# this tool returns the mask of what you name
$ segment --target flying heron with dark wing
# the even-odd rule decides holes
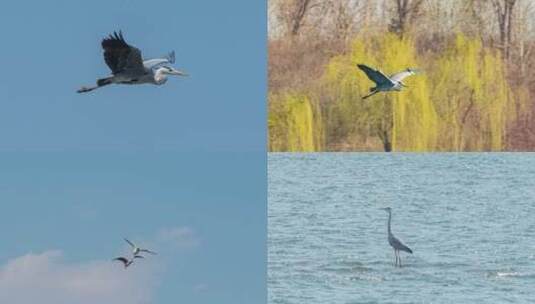
[[[107,38],[103,39],[101,44],[104,51],[104,58],[106,63],[111,70],[112,75],[97,80],[97,85],[92,87],[82,87],[76,92],[81,93],[88,92],[101,87],[112,84],[150,84],[161,85],[165,83],[169,75],[188,76],[185,72],[175,69],[169,65],[175,63],[175,53],[173,51],[163,58],[159,58],[143,60],[141,52],[137,47],[127,44],[120,30],[119,34],[115,32]]]
[[[134,255],[132,259],[129,259],[125,257],[118,257],[113,259],[113,261],[119,261],[123,263],[125,269],[129,267],[134,261],[137,258],[144,258],[143,256],[139,255]]]
[[[399,251],[404,251],[408,253],[412,254],[413,252],[409,247],[405,245],[398,239],[392,234],[391,229],[391,210],[390,206],[385,208],[380,208],[383,210],[387,211],[389,215],[388,220],[387,230],[388,234],[388,241],[390,245],[394,250],[395,256],[395,266],[403,267],[402,266],[401,262],[401,258],[399,255]]]
[[[401,81],[407,77],[416,74],[420,70],[408,68],[405,70],[390,76],[387,76],[380,71],[381,70],[374,69],[363,64],[357,64],[358,68],[362,70],[366,74],[368,78],[377,85],[374,87],[370,88],[370,93],[362,98],[365,99],[377,93],[381,92],[396,91],[400,91],[404,87],[408,87]]]
[[[158,254],[157,253],[153,251],[146,249],[141,248],[136,245],[127,239],[125,237],[124,239],[132,248],[132,252],[134,257],[140,253],[143,252],[148,253],[154,255]]]

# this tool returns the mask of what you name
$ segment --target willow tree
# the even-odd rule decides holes
[[[469,38],[459,33],[456,38],[437,60],[430,74],[430,80],[433,84],[432,99],[441,118],[440,129],[441,140],[439,146],[439,150],[455,151],[502,150],[504,147],[507,122],[515,119],[515,100],[506,78],[505,64],[501,56],[494,50],[483,47],[480,40],[476,38]]]
[[[271,94],[268,101],[269,109],[268,124],[269,140],[268,147],[270,151],[310,152],[323,150],[323,140],[322,121],[320,112],[316,106],[307,95],[295,93],[282,93],[280,94]]]

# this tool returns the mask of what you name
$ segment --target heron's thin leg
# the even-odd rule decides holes
[[[400,255],[399,257],[399,265],[400,269],[402,267],[402,263]]]
[[[365,96],[362,98],[363,100],[374,95],[380,91],[376,90],[374,91],[373,91],[369,94]]]
[[[82,93],[89,92],[96,89],[100,87],[101,86],[85,87],[85,86],[83,87],[78,90],[77,89],[77,93]]]

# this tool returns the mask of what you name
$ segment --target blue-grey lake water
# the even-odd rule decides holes
[[[535,303],[535,154],[521,153],[448,153],[442,154],[350,153],[286,154],[270,153],[268,161],[268,290],[269,303],[293,303],[298,304],[325,303]],[[403,268],[395,268],[393,251],[387,241],[387,213],[379,208],[392,206],[392,232],[415,252],[411,255],[402,252]]]

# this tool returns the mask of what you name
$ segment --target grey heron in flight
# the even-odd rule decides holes
[[[401,81],[407,77],[416,74],[419,70],[408,68],[405,70],[390,76],[387,76],[380,71],[367,66],[363,64],[357,64],[358,68],[362,70],[366,74],[368,78],[377,85],[374,87],[370,88],[370,93],[362,98],[365,99],[381,91],[385,92],[390,91],[400,91],[404,87],[408,87]]]
[[[111,70],[112,75],[97,80],[97,85],[92,87],[82,87],[76,92],[81,93],[88,92],[101,87],[111,84],[151,84],[160,85],[164,84],[167,80],[168,75],[188,76],[185,72],[176,69],[170,66],[175,60],[175,53],[173,51],[163,58],[159,58],[146,60],[142,59],[141,51],[137,48],[126,43],[124,39],[121,31],[102,40],[101,44],[104,51],[104,58],[106,63]]]
[[[118,257],[113,259],[113,261],[119,261],[123,263],[125,269],[129,267],[134,261],[137,258],[144,258],[143,256],[139,255],[134,255],[132,259],[129,259],[125,257]]]
[[[140,248],[130,241],[128,239],[124,238],[124,239],[132,248],[132,253],[134,257],[138,255],[141,252],[150,253],[148,254],[156,255],[157,253],[153,251],[151,251],[147,249]]]
[[[408,253],[412,254],[413,252],[409,247],[405,245],[391,233],[391,210],[390,206],[385,208],[380,208],[383,210],[387,211],[389,215],[388,220],[388,241],[390,245],[394,250],[395,256],[395,266],[399,266],[400,267],[402,266],[401,262],[401,258],[399,255],[399,251],[404,251]]]

